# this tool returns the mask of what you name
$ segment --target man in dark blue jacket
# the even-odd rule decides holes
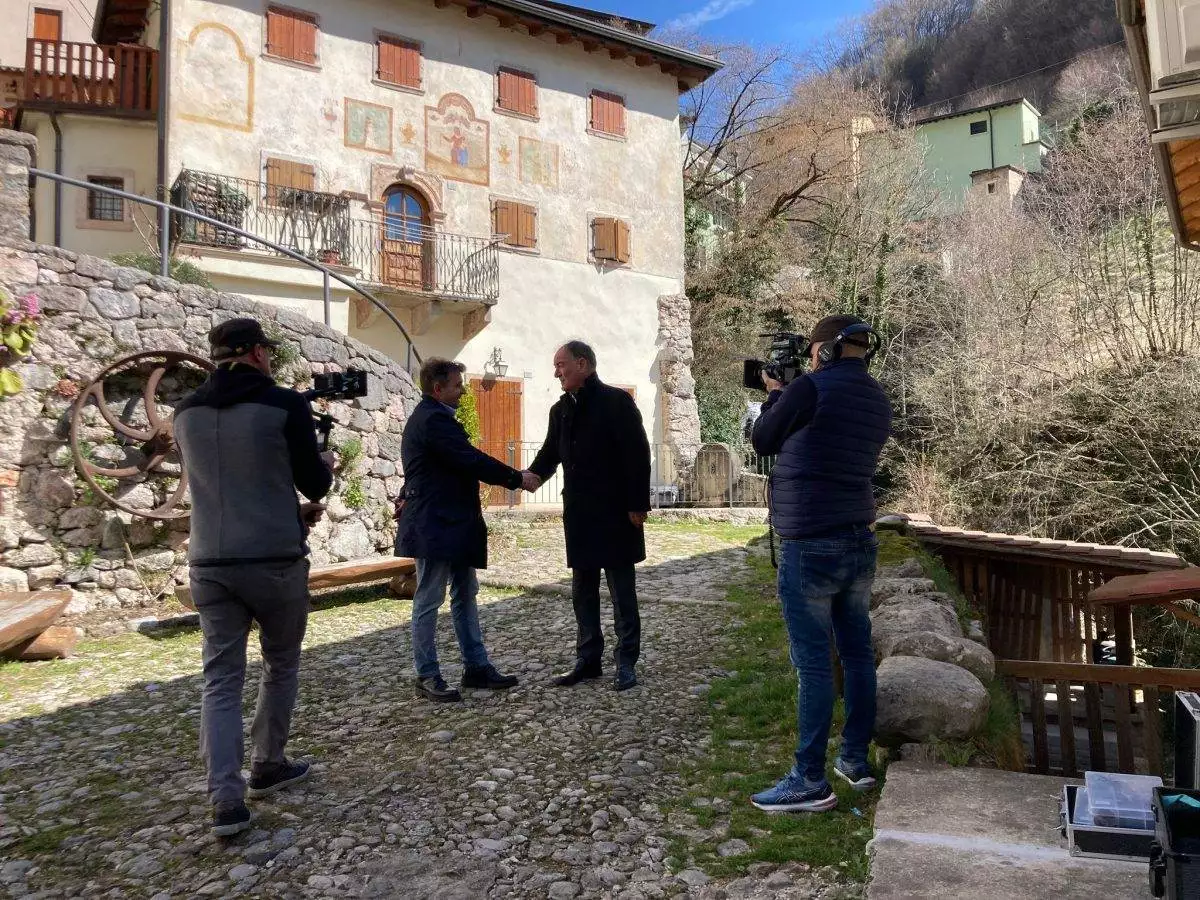
[[[866,759],[874,727],[876,685],[868,602],[879,548],[874,530],[875,508],[872,482],[883,446],[890,432],[891,407],[881,387],[868,373],[869,336],[860,318],[830,315],[818,323],[811,336],[812,371],[785,386],[763,375],[769,394],[753,430],[753,446],[759,455],[778,455],[770,480],[771,522],[783,541],[777,587],[790,641],[790,657],[799,674],[798,699],[799,740],[793,769],[774,787],[751,797],[755,806],[768,811],[827,811],[838,804],[826,776],[825,759],[834,701],[830,641],[832,630],[844,672],[846,720],[834,773],[860,791],[875,785]]]
[[[441,676],[435,642],[437,617],[449,583],[453,623],[464,662],[463,688],[504,689],[518,684],[515,676],[500,674],[489,660],[478,621],[476,568],[487,568],[487,531],[480,502],[480,481],[513,489],[522,487],[522,474],[473,447],[454,414],[464,390],[462,364],[432,357],[423,364],[419,378],[423,396],[405,426],[400,449],[406,485],[396,505],[399,520],[396,555],[414,557],[417,562],[417,585],[413,601],[412,638],[418,693],[435,701],[452,702],[462,699],[459,691],[449,687]]]

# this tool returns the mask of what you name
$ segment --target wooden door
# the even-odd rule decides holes
[[[432,244],[426,204],[416,192],[404,187],[393,187],[385,195],[382,228],[382,282],[387,285],[425,290],[431,289],[430,249]]]
[[[33,14],[33,38],[40,41],[57,42],[62,41],[62,12],[58,10],[35,8]]]
[[[522,379],[481,378],[473,377],[470,381],[470,388],[475,397],[480,424],[480,448],[490,455],[518,469],[523,469],[529,461],[524,458],[522,446],[522,405],[523,383]],[[509,492],[498,489],[492,492],[491,503],[508,502],[519,504],[522,498],[521,491]],[[510,497],[500,499],[510,492]]]

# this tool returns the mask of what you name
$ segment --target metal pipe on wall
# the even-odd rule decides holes
[[[53,242],[56,247],[62,247],[62,182],[56,181],[54,185],[54,207]],[[55,134],[54,169],[56,175],[63,175],[63,141],[61,128],[58,121],[58,113],[53,111],[50,114],[50,123]]]
[[[157,181],[156,198],[164,202],[168,200],[167,178],[168,174],[168,150],[167,146],[170,57],[170,12],[171,0],[161,0],[158,56],[159,60],[158,82],[157,138]],[[164,277],[169,276],[170,232],[170,210],[162,206],[159,210],[159,230],[160,274]]]

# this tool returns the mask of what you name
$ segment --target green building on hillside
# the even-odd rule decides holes
[[[1028,172],[1041,172],[1041,160],[1047,149],[1040,136],[1040,113],[1027,99],[1020,98],[966,110],[917,120],[913,124],[919,139],[926,147],[926,169],[942,196],[945,212],[960,211],[970,193],[992,195],[1011,202]]]

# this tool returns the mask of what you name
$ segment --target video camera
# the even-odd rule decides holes
[[[761,334],[771,339],[767,360],[744,359],[743,386],[749,390],[766,390],[761,377],[764,372],[772,379],[786,385],[796,377],[805,364],[810,344],[806,336],[798,333],[784,332]]]
[[[319,399],[339,399],[346,400],[364,397],[368,392],[368,373],[362,370],[348,369],[343,372],[338,372],[314,375],[314,387],[302,394],[310,402]],[[328,413],[314,413],[315,427],[321,436],[320,451],[327,451],[334,420]]]

